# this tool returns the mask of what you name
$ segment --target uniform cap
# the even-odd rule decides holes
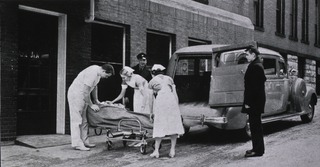
[[[144,59],[147,59],[146,54],[144,53],[140,53],[136,56],[138,60],[142,59],[146,60]]]
[[[256,55],[260,54],[260,53],[257,48],[253,45],[249,45],[248,49],[247,47],[245,51],[246,51],[246,52],[250,50],[251,51],[255,53]]]

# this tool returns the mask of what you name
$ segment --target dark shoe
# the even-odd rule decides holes
[[[263,156],[263,153],[259,153],[252,151],[249,153],[246,152],[245,157],[258,157]]]

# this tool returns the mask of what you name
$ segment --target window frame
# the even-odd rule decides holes
[[[302,36],[301,43],[309,44],[309,0],[303,0],[302,3],[303,7],[302,5],[302,14],[301,27],[302,25],[301,32]]]
[[[316,11],[315,14],[316,12],[315,20],[316,18],[315,23],[315,41],[314,45],[315,47],[319,47],[320,49],[320,7],[319,0],[315,0]]]
[[[254,0],[254,16],[255,16],[254,20],[254,24],[255,30],[264,31],[264,0]]]
[[[291,3],[291,8],[290,19],[291,23],[290,30],[290,34],[289,39],[294,41],[298,41],[297,30],[298,21],[297,20],[298,16],[297,18],[298,12],[298,1],[296,0],[292,0]]]
[[[277,36],[285,38],[286,37],[285,34],[285,0],[277,0],[276,15],[276,30],[275,35],[277,35]]]

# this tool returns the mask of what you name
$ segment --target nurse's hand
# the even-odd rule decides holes
[[[98,112],[100,109],[98,105],[94,104],[89,107],[96,112]]]

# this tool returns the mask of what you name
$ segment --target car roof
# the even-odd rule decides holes
[[[201,45],[186,47],[179,49],[174,53],[179,54],[211,54],[213,49],[213,48],[217,48],[225,46],[229,46],[228,45],[222,44],[213,44],[209,45]],[[262,47],[258,47],[259,52],[262,54],[274,55],[282,57],[279,53],[280,52],[273,51],[273,50]]]
[[[179,54],[190,53],[188,54],[193,53],[204,53],[202,54],[206,53],[210,54],[212,53],[212,49],[214,48],[223,47],[221,46],[226,46],[228,45],[218,44],[214,44],[210,45],[199,45],[187,47],[182,48],[177,50],[175,53]]]

